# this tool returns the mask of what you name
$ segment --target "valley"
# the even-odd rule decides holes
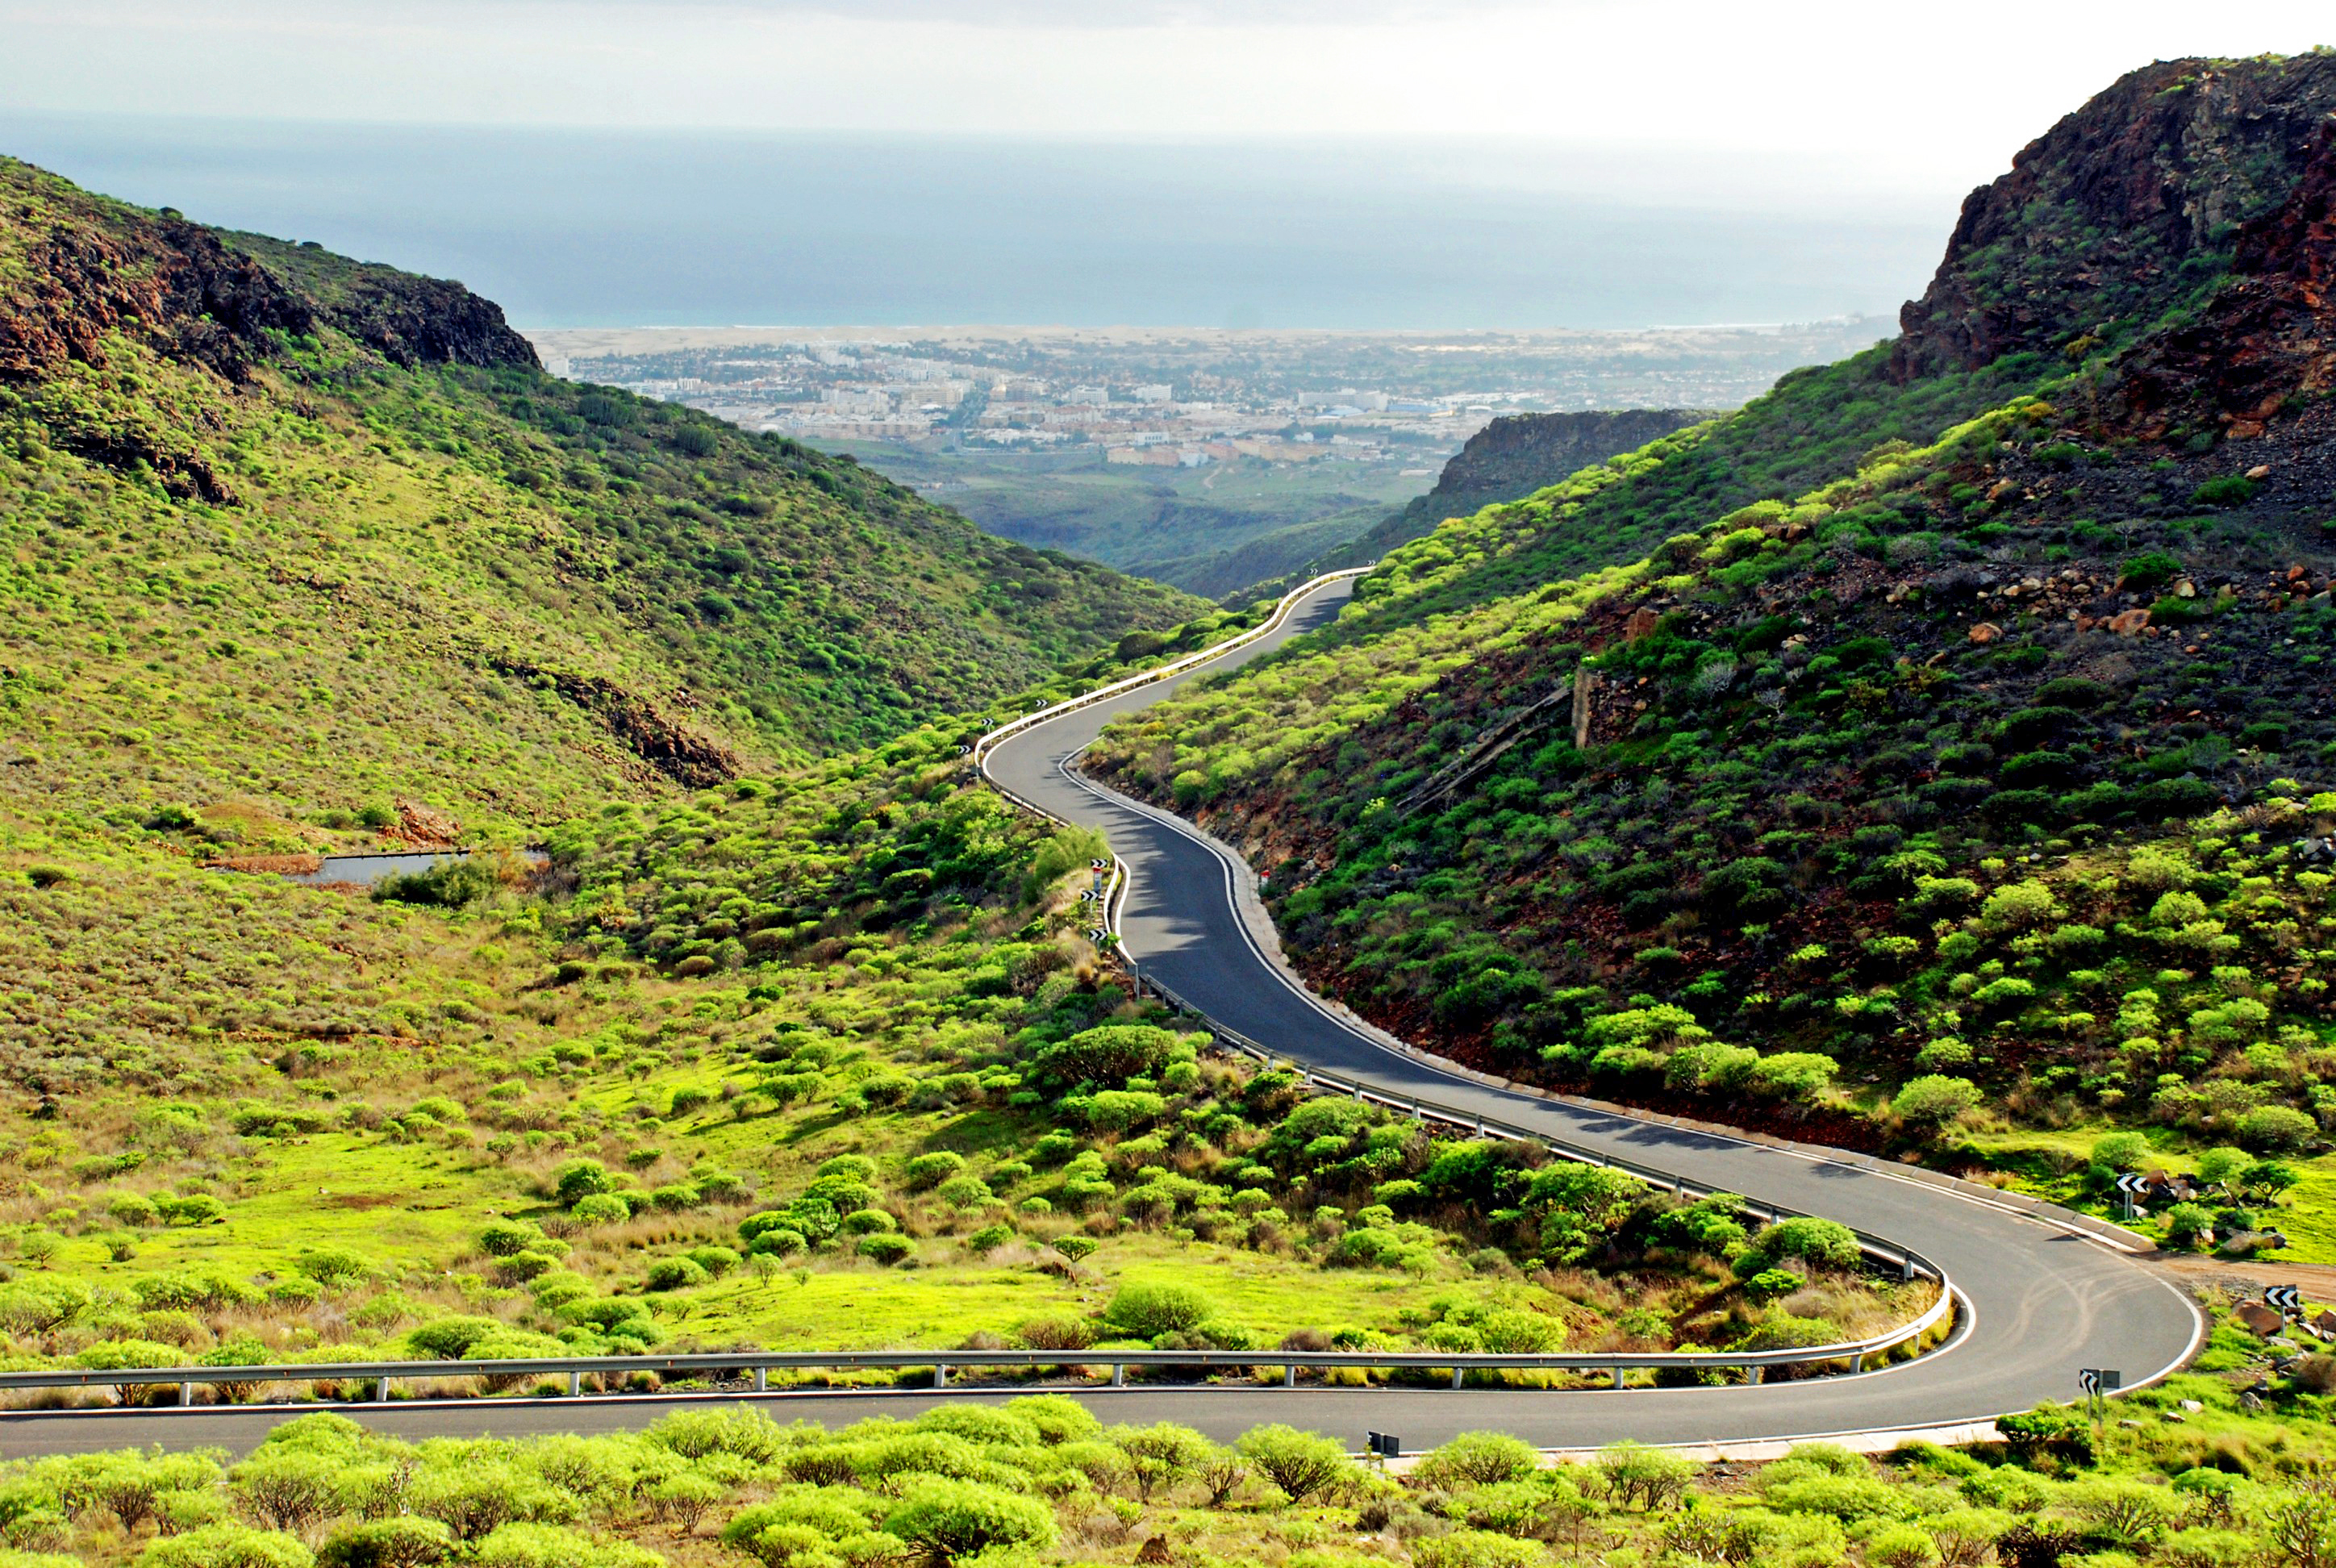
[[[1883,324],[1852,317],[1808,325],[1562,333],[1371,333],[979,327],[537,331],[533,338],[563,373],[703,410],[744,426],[851,454],[1011,540],[1063,550],[1228,601],[1369,536],[1403,511],[1402,539],[1473,506],[1425,514],[1416,502],[1456,449],[1497,418],[1599,408],[1738,406],[1786,372],[1870,346]],[[1515,499],[1572,471],[1572,463],[1512,474],[1495,499]],[[1581,453],[1599,458],[1634,441]]]
[[[1802,339],[1717,328],[1634,409],[1600,413],[1542,393],[1672,344],[1514,336],[1474,360],[1385,338],[1185,333],[971,339],[568,342],[566,375],[463,286],[115,200],[0,161],[0,1357],[25,1382],[0,1419],[0,1568],[645,1568],[677,1564],[1373,1568],[1683,1568],[1776,1560],[1796,1568],[2314,1568],[2336,1553],[2331,1303],[2261,1295],[2288,1264],[2336,1266],[2335,463],[2336,54],[2152,63],[2073,109],[1973,196],[1896,336],[1797,365]],[[969,365],[956,443],[889,431],[861,459],[707,403],[831,372],[907,373]],[[1218,413],[1219,393],[1272,449],[1155,466],[1120,426]],[[658,1359],[860,1349],[930,1358],[913,1368],[762,1367],[758,1388]],[[1457,406],[1401,456],[1397,391]],[[1091,469],[1000,463],[981,447],[1095,446]],[[938,1389],[925,1368],[994,1351],[1022,1361]],[[397,875],[320,883],[326,857],[390,857]],[[977,527],[981,487],[1033,537]],[[1348,445],[1357,478],[1281,448]]]

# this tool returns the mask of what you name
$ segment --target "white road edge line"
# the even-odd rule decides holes
[[[1094,743],[1089,741],[1056,761],[1056,771],[1067,781],[1105,803],[1126,808],[1202,846],[1220,862],[1235,925],[1254,957],[1310,1009],[1359,1042],[1392,1055],[1449,1082],[1508,1094],[1529,1102],[1540,1097],[1479,1083],[1450,1071],[1429,1052],[1398,1040],[1393,1046],[1358,1030],[1357,1022],[1342,1017],[1264,949],[1242,916],[1236,874],[1249,874],[1249,869],[1230,848],[1184,819],[1096,783],[1071,766]],[[2134,1250],[2086,1229],[1952,1187],[1934,1185],[1875,1166],[1856,1164],[1792,1144],[1762,1143],[1719,1130],[1669,1128],[1715,1139],[1909,1187],[2031,1223],[2054,1233],[2073,1237],[2122,1256],[2135,1257]],[[1191,674],[1265,636],[1320,589],[1368,570],[1363,569],[1326,575],[1290,591],[1268,622],[1243,637],[1177,662],[1177,674]],[[2145,1273],[2183,1303],[2192,1321],[2192,1335],[2182,1355],[2127,1388],[2146,1388],[2173,1375],[2193,1358],[2210,1329],[2198,1305],[2173,1281],[2135,1258]],[[987,781],[988,755],[997,744],[1092,705],[1093,693],[1000,728],[976,748],[977,769]],[[1609,1111],[1552,1095],[1550,1099],[1586,1114],[1609,1116],[1654,1130],[1666,1125],[1622,1111]],[[1134,870],[1114,852],[1121,872],[1123,905],[1134,879]],[[1960,1345],[1968,1334],[1961,1330],[1924,1359],[1933,1358]],[[1107,926],[1131,960],[1141,962],[1113,921]],[[1150,682],[1148,677],[1105,690],[1135,689]],[[1968,1310],[1969,1301],[1956,1290],[1956,1300]]]

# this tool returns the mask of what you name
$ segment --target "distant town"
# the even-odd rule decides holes
[[[1355,463],[1427,474],[1489,419],[1509,413],[1636,406],[1736,407],[1795,365],[1838,358],[1885,335],[1884,322],[1851,318],[1805,326],[1689,328],[1623,333],[1372,334],[976,328],[569,330],[532,334],[553,372],[692,405],[753,430],[777,431],[825,448],[874,445],[1045,469],[1097,466],[1199,468],[1246,458],[1276,464]]]

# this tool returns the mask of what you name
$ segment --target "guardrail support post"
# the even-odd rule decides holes
[[[1299,1368],[1294,1364],[1285,1365],[1284,1375],[1284,1388],[1296,1388]]]
[[[1115,1388],[1124,1387],[1125,1383],[1125,1374],[1126,1368],[1124,1363],[1118,1363],[1112,1368],[1111,1386]]]
[[[570,1398],[580,1397],[582,1390],[582,1374],[580,1370],[570,1370],[568,1378],[568,1393]]]
[[[932,1387],[936,1388],[947,1388],[949,1368],[946,1365],[937,1365],[934,1369],[932,1379]]]
[[[375,1402],[384,1403],[390,1399],[391,1379],[386,1376],[383,1376],[377,1380],[375,1395]]]
[[[754,1369],[754,1391],[759,1394],[767,1392],[768,1368],[758,1367]]]
[[[1456,1392],[1464,1388],[1465,1368],[1455,1366],[1452,1370],[1451,1387]]]
[[[1612,1388],[1618,1391],[1626,1388],[1626,1369],[1621,1366],[1618,1365],[1612,1368]]]
[[[191,1381],[180,1384],[180,1403],[181,1407],[191,1407],[194,1402],[193,1391],[194,1386]]]
[[[1758,1366],[1754,1366],[1747,1368],[1748,1378],[1748,1382],[1753,1385],[1762,1385],[1765,1380],[1765,1368]]]
[[[1902,1282],[1910,1282],[1917,1276],[1913,1258],[1910,1255],[1902,1257]]]
[[[1852,1371],[1854,1375],[1862,1372],[1865,1351],[1862,1350],[1854,1354],[1852,1358]]]
[[[1411,1105],[1411,1118],[1416,1122],[1422,1122],[1424,1118],[1420,1101],[1416,1096]]]

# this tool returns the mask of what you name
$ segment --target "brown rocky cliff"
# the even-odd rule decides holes
[[[229,250],[200,227],[167,219],[125,224],[58,222],[28,245],[21,284],[0,301],[0,379],[24,381],[43,378],[72,361],[102,365],[104,338],[119,332],[141,338],[168,358],[203,365],[231,382],[241,382],[266,350],[266,330],[308,331],[314,321],[307,306],[255,260]]]
[[[13,249],[22,263],[0,274],[12,279],[0,292],[0,381],[44,380],[73,361],[102,365],[107,336],[124,334],[181,363],[200,365],[236,384],[277,351],[270,332],[306,336],[324,324],[338,328],[403,366],[431,363],[540,368],[532,346],[507,325],[500,307],[455,283],[348,261],[318,250],[218,231],[170,213],[154,214],[98,198],[21,161],[0,158],[0,258]]]
[[[2242,439],[2253,438],[2302,394],[2322,393],[2336,385],[2336,122],[2323,122],[2302,178],[2284,205],[2243,227],[2229,279],[2195,320],[2144,346],[2129,361],[2110,401],[2111,423],[2130,433],[2156,438],[2175,422],[2189,423]]]
[[[1683,409],[1633,409],[1616,411],[1529,414],[1494,418],[1447,462],[1435,487],[1348,545],[1324,556],[1318,569],[1370,561],[1396,546],[1430,533],[1447,518],[1470,515],[1488,504],[1522,499],[1607,458],[1630,452],[1712,415],[1706,412]]]
[[[2226,265],[2238,228],[2284,204],[2312,157],[2321,124],[2336,108],[2336,55],[2316,54],[2290,59],[2163,62],[2127,74],[2019,153],[2010,172],[1968,197],[1942,265],[1923,297],[1904,307],[1890,369],[1895,379],[1978,366],[2013,352],[2058,349],[2120,318],[2137,325],[2153,319],[2209,282]]]

